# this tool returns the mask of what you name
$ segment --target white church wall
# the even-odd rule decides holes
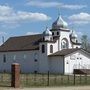
[[[38,55],[38,51],[24,51],[18,52],[20,51],[16,52],[10,52],[0,53],[0,72],[4,71],[9,72],[11,71],[11,64],[14,63],[19,63],[20,65],[21,72],[24,73],[34,72],[36,70],[35,67],[35,61],[34,60],[36,52]],[[4,53],[6,56],[6,62],[3,62],[3,57]],[[39,68],[38,70],[39,67],[39,62],[38,61],[37,69],[38,72]],[[39,57],[38,59],[37,57],[38,60],[39,61]]]
[[[51,56],[53,57],[49,57],[49,69],[50,73],[58,73],[63,74],[64,72],[64,65],[63,56]]]
[[[48,60],[47,51],[48,53],[47,48],[47,42],[43,42],[39,44],[39,65],[40,63],[39,72],[42,73],[47,73],[49,69],[48,66]],[[42,45],[45,45],[45,53],[42,53],[42,48],[41,50]]]
[[[3,53],[1,53],[0,56],[0,72],[3,72],[4,69],[6,64],[3,62]]]
[[[70,36],[70,32],[62,31],[60,31],[60,51],[61,49],[61,42],[63,38],[66,38],[68,41],[69,46],[68,44],[69,47],[67,48],[72,48],[72,45],[71,44],[69,34]]]
[[[65,56],[65,63],[64,61],[65,67],[65,71],[64,69],[65,72],[63,73],[68,74],[72,74],[73,73],[73,69],[90,69],[90,57],[89,57],[84,53],[82,51],[79,51],[75,52],[71,54]]]

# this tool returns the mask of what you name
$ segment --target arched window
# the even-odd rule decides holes
[[[57,35],[59,35],[59,32],[57,32]]]
[[[50,53],[53,53],[53,45],[50,45]]]
[[[34,61],[37,62],[38,60],[38,54],[36,52],[34,55]]]
[[[67,49],[68,47],[68,41],[65,37],[63,40],[62,38],[61,45],[61,49]]]
[[[3,62],[6,63],[6,55],[4,53],[3,58]]]
[[[45,45],[42,45],[42,53],[45,53]]]
[[[52,32],[52,35],[54,35],[54,32]]]

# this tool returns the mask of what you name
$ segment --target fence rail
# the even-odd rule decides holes
[[[0,76],[0,86],[2,87],[7,86],[5,87],[10,87],[11,85],[11,74],[7,73],[1,73]]]

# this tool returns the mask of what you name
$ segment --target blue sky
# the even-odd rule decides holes
[[[0,43],[2,40],[2,36],[6,37],[4,38],[6,39],[13,36],[19,36],[33,34],[38,33],[42,33],[45,29],[47,25],[50,29],[52,24],[57,18],[58,16],[58,13],[60,13],[62,17],[68,24],[68,28],[75,30],[78,34],[79,35],[85,34],[89,36],[90,34],[90,29],[89,31],[90,25],[90,7],[89,9],[90,4],[90,0],[0,0]]]

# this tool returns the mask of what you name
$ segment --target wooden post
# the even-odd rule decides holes
[[[20,87],[20,65],[17,63],[13,63],[11,67],[11,74],[12,72],[11,79],[11,87],[18,88]]]
[[[48,70],[48,75],[47,86],[49,86],[49,74],[50,74]]]
[[[75,72],[74,74],[74,86],[75,84]]]

